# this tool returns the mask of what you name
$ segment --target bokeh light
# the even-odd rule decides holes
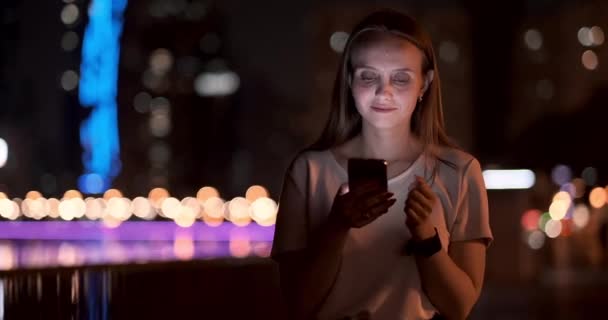
[[[12,244],[8,243],[0,243],[0,270],[9,270],[13,269],[16,265],[17,261],[16,260],[16,255],[14,250]],[[4,293],[0,292],[0,296]]]
[[[549,220],[546,224],[544,230],[547,237],[552,238],[557,238],[560,234],[562,231],[562,223],[561,221],[553,220]]]
[[[85,215],[87,219],[94,220],[100,219],[104,214],[104,212],[106,208],[106,204],[104,200],[102,199],[88,198],[86,199],[85,200],[86,210]]]
[[[64,24],[69,25],[73,24],[78,20],[79,14],[80,13],[78,7],[74,4],[67,4],[62,10],[60,15],[61,19],[61,20]]]
[[[539,30],[535,29],[530,29],[525,32],[524,37],[524,41],[529,50],[539,50],[542,46],[543,42],[542,35]]]
[[[332,50],[338,53],[344,52],[343,51],[345,46],[348,40],[349,36],[350,35],[346,32],[341,31],[337,31],[331,34],[330,38],[329,43]]]
[[[189,260],[194,257],[195,249],[194,243],[192,237],[189,235],[177,235],[174,241],[173,246],[173,250],[174,254],[178,259],[183,260]]]
[[[143,197],[136,197],[131,203],[131,210],[136,217],[143,219],[149,219],[151,215],[152,211],[152,207],[148,199],[147,199]]]
[[[1,199],[0,200],[0,216],[7,219],[11,216],[13,216],[15,208],[13,204],[15,203],[9,199],[3,198]]]
[[[586,50],[582,55],[581,57],[581,61],[584,67],[589,70],[594,70],[598,67],[599,63],[599,60],[597,55],[594,51],[590,50]]]
[[[267,189],[262,186],[258,185],[253,185],[247,189],[245,197],[250,203],[252,203],[261,197],[269,197],[269,193],[268,193]]]
[[[49,198],[46,202],[46,210],[49,217],[54,219],[59,218],[59,206],[60,202],[58,199],[54,198]]]
[[[259,198],[251,204],[251,215],[254,220],[257,223],[263,226],[269,226],[275,224],[278,207],[275,201],[267,197],[263,197]]]
[[[164,188],[155,188],[150,191],[148,195],[148,198],[154,208],[159,209],[161,205],[162,201],[170,196],[169,192]]]
[[[592,190],[589,195],[589,202],[591,206],[598,209],[602,207],[606,204],[606,190],[601,187],[597,187],[593,189]]]
[[[535,231],[530,232],[528,236],[528,246],[532,249],[536,250],[541,249],[545,242],[545,234],[539,230],[535,230]]]
[[[77,48],[78,46],[79,41],[79,37],[77,33],[73,31],[69,31],[63,34],[61,41],[61,46],[64,51],[71,51]]]
[[[150,67],[151,71],[157,75],[163,75],[167,73],[171,69],[173,65],[173,56],[170,51],[164,48],[158,48],[151,53],[149,60]]]
[[[572,171],[568,166],[560,164],[554,167],[551,174],[552,180],[556,185],[561,186],[564,184],[569,182],[572,178]]]
[[[224,217],[224,200],[218,197],[210,197],[205,201],[203,205],[204,211],[204,215],[205,215],[213,219],[219,219]]]
[[[581,176],[587,186],[594,186],[597,182],[598,173],[596,168],[592,167],[587,167],[582,171]]]
[[[125,221],[129,219],[131,215],[131,202],[128,198],[111,197],[107,202],[107,214],[121,221]]]
[[[78,86],[79,80],[79,76],[75,71],[71,70],[66,70],[62,75],[60,80],[61,86],[65,91],[70,91],[74,90]]]
[[[590,28],[586,27],[582,27],[578,30],[577,37],[578,39],[580,44],[584,46],[590,46],[594,43],[591,36],[591,32]]]
[[[586,183],[583,179],[579,178],[576,178],[572,180],[572,184],[575,188],[574,198],[578,199],[582,197],[583,197],[584,194],[586,190]]]
[[[196,219],[196,215],[193,211],[191,207],[185,206],[184,206],[180,204],[179,210],[175,217],[174,218],[175,223],[179,226],[183,228],[187,228],[191,227],[194,223]]]
[[[113,198],[122,198],[123,196],[122,192],[120,190],[114,189],[109,189],[105,192],[104,193],[103,198],[107,201]]]
[[[7,142],[4,139],[0,138],[0,168],[4,167],[6,164],[8,157],[8,155],[9,151]]]
[[[209,186],[205,186],[205,187],[200,188],[196,196],[197,200],[202,204],[208,199],[213,197],[218,198],[220,197],[218,190],[214,188]]]
[[[197,94],[204,97],[215,96],[224,96],[232,94],[240,87],[240,78],[235,72],[229,71],[223,71],[221,72],[204,72],[197,76],[194,82],[194,88]]]
[[[136,111],[140,113],[146,113],[150,111],[150,105],[152,98],[150,94],[146,92],[139,92],[134,98],[133,104]]]
[[[574,225],[575,229],[581,229],[585,227],[588,223],[590,218],[590,212],[588,207],[584,204],[577,204],[574,209],[572,220],[572,221]]]
[[[552,220],[550,215],[549,212],[544,212],[540,217],[538,221],[538,227],[540,230],[544,230],[545,228],[546,223],[550,220]]]
[[[83,197],[81,193],[77,190],[69,190],[64,193],[63,198],[66,199],[78,198],[82,199]]]
[[[181,205],[185,207],[189,207],[192,211],[194,215],[196,218],[200,218],[202,210],[201,205],[197,199],[192,197],[187,197],[183,199],[182,198]]]
[[[169,197],[169,198],[164,199],[161,204],[161,210],[164,216],[165,216],[172,219],[176,217],[181,209],[181,204],[179,200],[173,197]]]
[[[42,197],[42,194],[40,192],[32,190],[32,191],[27,192],[25,198],[28,199],[33,199],[31,200],[37,199]]]
[[[605,36],[603,31],[601,27],[597,26],[594,26],[590,28],[589,33],[589,37],[593,46],[598,46],[603,44],[605,40]]]

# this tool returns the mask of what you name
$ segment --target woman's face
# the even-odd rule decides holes
[[[354,47],[351,56],[351,60],[353,73],[350,80],[351,90],[357,110],[361,114],[364,124],[381,129],[386,129],[401,126],[410,126],[410,120],[418,99],[426,89],[425,80],[422,71],[424,53],[420,49],[407,40],[397,36],[379,32],[367,37]]]

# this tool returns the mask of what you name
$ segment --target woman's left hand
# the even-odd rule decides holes
[[[405,223],[414,239],[421,240],[435,236],[435,229],[430,217],[432,210],[438,198],[431,188],[422,177],[416,176],[415,187],[410,192],[405,204],[404,210],[406,215],[406,219]]]

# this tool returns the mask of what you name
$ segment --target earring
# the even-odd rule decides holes
[[[423,95],[419,96],[418,101],[421,102],[422,102],[423,96],[421,96]]]

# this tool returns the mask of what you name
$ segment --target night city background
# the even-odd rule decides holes
[[[73,294],[72,270],[82,270],[76,278],[91,281],[80,267],[129,265],[134,251],[142,261],[159,262],[208,260],[216,254],[229,263],[242,263],[249,279],[234,271],[208,271],[229,279],[209,286],[204,294],[190,286],[187,294],[205,295],[215,303],[208,314],[232,316],[226,297],[241,292],[245,310],[260,315],[276,292],[274,280],[262,281],[274,268],[268,259],[283,174],[295,154],[318,138],[328,114],[332,87],[342,49],[352,25],[373,9],[389,7],[411,14],[430,31],[439,63],[447,131],[458,144],[480,160],[488,188],[491,224],[495,239],[488,251],[485,286],[470,319],[581,319],[606,317],[605,295],[608,289],[608,154],[606,147],[608,116],[608,42],[608,2],[599,0],[517,0],[500,3],[468,0],[385,1],[103,0],[3,0],[0,6],[0,288],[0,319],[44,316],[22,307],[31,293],[14,289],[37,278],[27,270],[65,270],[66,286]],[[42,310],[62,310],[60,314],[82,316],[99,308],[90,304],[91,296],[83,288],[75,294],[88,302],[65,304],[61,297],[42,303]],[[143,307],[129,309],[123,304],[109,304],[109,314],[147,314]],[[173,299],[185,316],[198,301]],[[90,244],[112,238],[112,248]],[[42,276],[43,286],[61,286]],[[150,239],[158,250],[148,256]],[[144,298],[129,303],[144,306]],[[151,293],[145,303],[155,305]]]

